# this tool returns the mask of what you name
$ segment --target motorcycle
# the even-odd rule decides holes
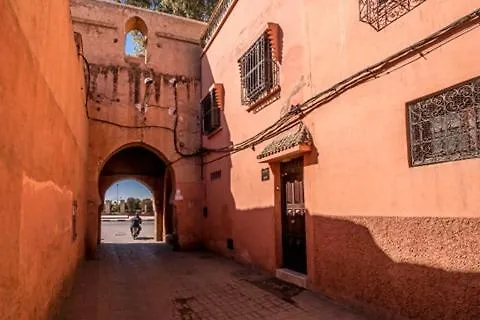
[[[136,240],[140,232],[140,227],[136,226],[134,226],[131,231],[132,237],[135,241]]]

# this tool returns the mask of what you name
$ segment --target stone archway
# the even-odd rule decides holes
[[[156,212],[163,215],[156,219],[159,240],[166,239],[165,235],[171,233],[175,234],[173,245],[184,250],[198,248],[201,244],[202,235],[200,230],[203,219],[202,212],[204,194],[200,171],[200,162],[195,158],[179,158],[171,148],[171,144],[163,143],[165,139],[152,135],[157,131],[146,131],[144,141],[132,141],[132,137],[125,135],[125,130],[113,127],[107,130],[95,122],[92,126],[96,131],[95,138],[90,140],[87,188],[88,192],[85,246],[85,254],[90,259],[97,259],[97,249],[101,239],[100,220],[101,207],[103,203],[104,191],[117,180],[133,178],[148,185],[151,190],[158,189],[155,199]],[[149,163],[158,164],[154,166],[149,166],[139,160],[145,158],[138,153],[132,152],[134,156],[124,157],[130,161],[121,161],[107,170],[103,169],[110,167],[109,163],[113,159],[127,150],[132,151],[136,150],[147,154],[147,159],[155,159]],[[159,170],[159,166],[163,171],[146,172],[142,169]],[[136,165],[129,167],[128,163]]]
[[[155,226],[155,237],[157,241],[165,240],[166,234],[175,232],[173,221],[174,208],[171,200],[174,187],[174,180],[173,169],[167,163],[161,153],[148,146],[141,144],[134,144],[125,146],[114,152],[106,159],[99,173],[97,183],[100,200],[99,211],[104,202],[105,193],[108,188],[120,180],[131,179],[135,180],[143,184],[151,191],[154,198]],[[97,243],[100,243],[100,219],[98,219]]]

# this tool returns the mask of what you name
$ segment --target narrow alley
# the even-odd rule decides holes
[[[480,0],[316,0],[0,0],[0,120],[0,213],[4,227],[0,244],[0,320],[258,320],[480,320],[480,75],[480,64],[475,53],[480,51]],[[130,233],[141,223],[141,234]]]
[[[87,261],[80,270],[71,296],[66,303],[60,320],[103,320],[140,319],[144,320],[181,319],[288,319],[357,320],[365,318],[350,312],[327,299],[296,287],[279,281],[266,274],[241,265],[231,260],[206,252],[174,252],[164,243],[154,243],[143,240],[127,243],[130,234],[120,232],[118,226],[103,227],[103,236],[110,241],[114,238],[121,243],[105,243],[101,246],[98,260]],[[143,237],[149,238],[146,232]]]

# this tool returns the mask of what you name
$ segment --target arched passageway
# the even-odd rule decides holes
[[[113,185],[121,180],[132,179],[144,184],[152,192],[153,198],[153,208],[155,216],[155,239],[158,241],[165,241],[166,235],[175,233],[174,217],[174,208],[171,200],[174,181],[173,170],[168,166],[160,153],[146,146],[140,145],[134,145],[122,148],[111,155],[101,169],[98,179],[98,189],[101,201],[99,212],[103,211],[103,204],[105,200],[106,191]],[[101,220],[99,214],[98,227],[98,234],[101,235]],[[100,236],[97,241],[100,242]]]

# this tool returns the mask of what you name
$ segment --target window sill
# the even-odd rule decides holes
[[[248,106],[247,111],[256,113],[269,105],[275,101],[279,99],[281,90],[280,86],[277,86],[272,89],[267,94]]]
[[[125,55],[124,59],[128,64],[128,62],[133,63],[144,63],[145,61],[145,56],[143,55],[136,55],[138,56],[132,55]]]
[[[215,136],[221,131],[224,129],[220,126],[210,133],[209,133],[204,136],[208,139],[212,139]]]

